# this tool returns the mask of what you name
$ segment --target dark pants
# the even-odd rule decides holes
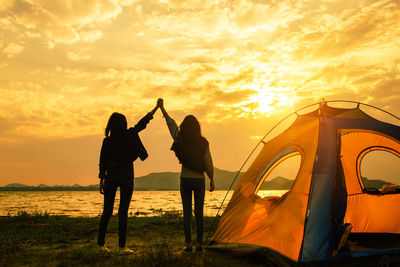
[[[118,181],[110,179],[105,181],[104,196],[104,207],[100,222],[98,241],[99,246],[103,246],[105,242],[105,236],[107,228],[108,222],[111,216],[113,211],[114,201],[116,193],[118,187],[120,187],[120,203],[118,212],[119,222],[119,247],[125,247],[126,239],[127,225],[128,211],[132,195],[133,189],[133,180],[134,179],[131,178]]]
[[[202,242],[204,229],[203,218],[203,212],[205,192],[205,180],[196,178],[181,178],[180,189],[183,207],[184,223],[185,242],[191,242],[191,226],[192,204],[192,190],[194,193],[195,215],[196,219],[197,239],[198,242]]]

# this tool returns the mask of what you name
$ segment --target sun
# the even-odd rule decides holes
[[[266,80],[258,80],[247,84],[243,87],[252,90],[256,92],[254,94],[250,95],[248,99],[238,104],[238,106],[246,107],[245,111],[252,113],[255,115],[264,115],[268,116],[275,112],[278,107],[292,106],[295,101],[294,101],[292,89],[288,88],[274,86],[270,86]]]

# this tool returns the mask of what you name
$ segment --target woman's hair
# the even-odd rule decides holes
[[[182,138],[183,142],[186,144],[195,144],[199,142],[202,135],[201,134],[201,129],[200,124],[196,117],[192,115],[187,115],[184,119],[181,124],[180,127],[179,137]]]
[[[115,112],[109,118],[107,126],[105,130],[105,136],[118,135],[119,135],[124,132],[127,128],[127,122],[126,117],[122,114]]]

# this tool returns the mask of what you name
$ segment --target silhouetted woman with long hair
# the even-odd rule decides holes
[[[133,251],[126,247],[126,239],[128,211],[133,191],[133,181],[134,175],[133,162],[139,157],[142,161],[146,159],[148,155],[139,137],[138,133],[144,129],[152,118],[158,107],[157,106],[138,122],[134,127],[127,129],[127,121],[124,115],[116,112],[110,116],[105,132],[105,137],[102,144],[100,156],[99,170],[100,186],[100,193],[104,194],[104,207],[100,222],[98,240],[98,244],[103,250],[108,252],[109,250],[105,245],[105,236],[108,223],[113,211],[114,201],[118,186],[120,189],[120,203],[118,212],[119,222],[119,248],[121,252],[129,253]]]
[[[205,192],[205,180],[204,171],[210,179],[210,187],[209,191],[212,192],[215,188],[213,176],[213,164],[209,148],[209,143],[201,134],[201,128],[199,122],[192,114],[185,117],[179,128],[176,123],[167,113],[164,107],[162,98],[157,103],[161,110],[164,116],[171,135],[174,140],[171,150],[173,150],[182,165],[180,180],[180,190],[183,207],[184,225],[185,240],[186,246],[184,249],[185,252],[192,252],[193,248],[191,240],[191,226],[192,204],[192,191],[194,194],[194,199],[197,235],[196,251],[202,251],[203,234],[204,230],[203,217],[203,212]]]

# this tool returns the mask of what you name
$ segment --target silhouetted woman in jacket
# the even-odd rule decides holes
[[[120,187],[120,203],[118,212],[119,222],[119,245],[120,251],[129,253],[133,251],[126,247],[126,237],[128,212],[133,190],[133,181],[134,175],[133,162],[139,157],[142,161],[146,159],[148,155],[139,137],[138,133],[144,129],[152,118],[158,107],[156,107],[138,122],[134,127],[127,129],[127,122],[125,116],[119,113],[113,113],[110,117],[105,132],[105,137],[102,144],[100,156],[99,170],[100,186],[100,192],[104,194],[104,207],[100,222],[98,240],[98,245],[104,250],[108,252],[109,250],[105,245],[105,236],[108,222],[112,214],[115,196],[118,187]]]
[[[203,224],[203,212],[205,192],[205,178],[204,173],[205,171],[210,179],[210,187],[209,191],[212,192],[215,188],[213,177],[213,164],[209,148],[209,143],[201,134],[201,130],[199,122],[192,114],[185,117],[179,128],[176,123],[167,113],[163,105],[163,100],[159,99],[157,103],[161,110],[164,116],[171,135],[174,140],[171,150],[173,150],[182,165],[180,180],[180,190],[183,207],[185,240],[186,244],[184,251],[189,252],[193,250],[191,239],[191,227],[192,203],[192,192],[194,193],[194,197],[196,224],[197,234],[196,251],[201,251],[202,247],[204,227]]]

